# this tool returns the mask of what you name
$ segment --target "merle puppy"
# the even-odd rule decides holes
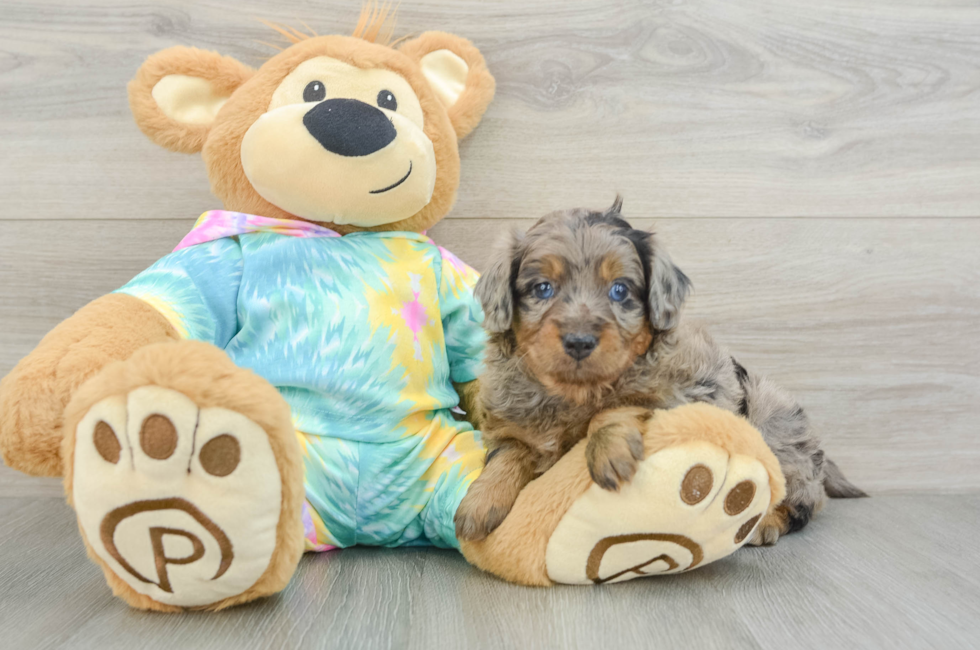
[[[842,498],[867,496],[847,481],[833,462],[826,458],[800,404],[764,377],[749,372],[699,326],[681,321],[681,308],[691,288],[690,280],[671,260],[653,234],[634,229],[620,215],[622,202],[620,198],[605,212],[577,209],[552,213],[538,221],[524,236],[512,232],[475,290],[485,312],[484,326],[489,334],[485,374],[480,379],[478,415],[488,449],[487,466],[463,500],[455,517],[458,538],[480,540],[501,524],[524,485],[549,468],[576,443],[588,436],[586,455],[593,481],[610,491],[631,480],[643,451],[640,429],[652,409],[669,408],[689,402],[707,402],[742,415],[759,430],[779,460],[787,482],[787,496],[780,506],[756,528],[751,544],[773,545],[780,536],[803,528],[828,496]]]

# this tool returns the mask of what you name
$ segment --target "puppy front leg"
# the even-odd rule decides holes
[[[648,409],[640,407],[621,407],[600,412],[590,422],[588,433],[588,441],[585,454],[589,472],[594,482],[604,489],[617,492],[621,485],[631,481],[637,469],[638,463],[644,457],[643,430],[645,424],[652,416],[652,412]]]
[[[482,540],[500,525],[512,508],[520,492],[534,477],[536,454],[526,445],[514,439],[504,439],[488,453],[485,468],[479,477],[471,484],[454,517],[457,538],[472,541]]]

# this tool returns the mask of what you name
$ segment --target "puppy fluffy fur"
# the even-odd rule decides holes
[[[634,229],[620,216],[621,198],[604,212],[577,209],[547,214],[523,236],[511,232],[477,286],[490,338],[487,353],[487,370],[480,381],[481,419],[488,451],[486,468],[464,497],[456,516],[457,536],[469,540],[480,540],[501,524],[524,486],[549,468],[578,441],[588,436],[586,455],[593,480],[605,489],[616,490],[631,479],[643,454],[640,430],[652,410],[705,401],[743,416],[760,431],[778,459],[786,478],[787,494],[781,505],[757,527],[752,544],[773,544],[782,535],[804,528],[826,497],[864,497],[825,455],[801,405],[769,380],[748,372],[700,326],[681,321],[681,308],[691,288],[690,279],[676,267],[653,234]]]

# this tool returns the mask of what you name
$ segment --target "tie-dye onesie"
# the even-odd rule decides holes
[[[471,292],[478,274],[424,235],[408,232],[361,232],[343,236],[314,224],[220,211],[206,212],[178,248],[118,290],[152,304],[186,338],[209,342],[225,350],[237,365],[251,369],[274,385],[288,402],[305,460],[307,549],[317,550],[361,544],[390,546],[424,544],[458,548],[452,519],[460,501],[485,462],[479,432],[451,415],[459,400],[452,384],[473,381],[480,372],[484,342],[481,308]]]

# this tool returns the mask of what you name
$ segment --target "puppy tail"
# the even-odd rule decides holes
[[[825,464],[825,470],[824,485],[826,493],[832,498],[859,498],[868,497],[868,494],[851,483],[846,479],[837,465],[831,459],[826,459]]]

